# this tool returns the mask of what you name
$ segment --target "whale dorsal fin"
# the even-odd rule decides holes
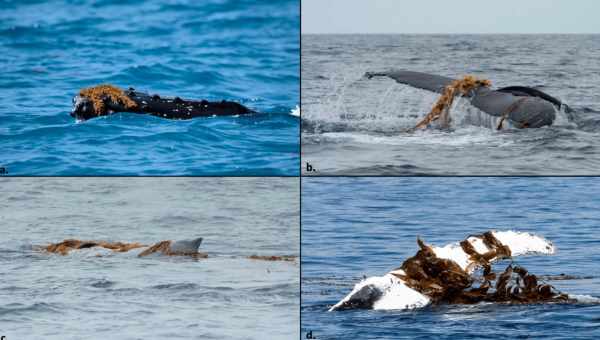
[[[170,246],[170,251],[174,253],[193,253],[198,252],[199,247],[202,242],[203,238],[199,238],[188,240],[181,240],[172,242]]]

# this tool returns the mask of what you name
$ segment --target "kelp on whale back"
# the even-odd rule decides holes
[[[184,253],[176,252],[172,252],[170,248],[172,241],[161,241],[151,246],[136,242],[129,243],[123,242],[91,241],[85,241],[74,239],[68,239],[58,243],[53,243],[40,248],[51,253],[56,253],[62,255],[66,255],[73,250],[99,247],[111,250],[115,252],[127,252],[134,249],[147,247],[149,247],[138,255],[140,257],[146,256],[155,253],[160,253],[164,255],[185,255],[197,257],[207,257],[205,253],[195,252]]]
[[[71,251],[77,249],[83,249],[95,247],[100,247],[112,250],[118,252],[126,252],[133,249],[145,247],[147,246],[138,242],[130,243],[118,242],[96,241],[85,241],[74,239],[67,239],[63,241],[58,243],[53,243],[41,248],[44,250],[51,253],[55,253],[63,255],[67,255]]]
[[[119,112],[132,112],[140,114],[147,114],[166,119],[186,120],[198,117],[221,116],[234,116],[248,114],[256,114],[257,112],[237,102],[225,100],[216,101],[183,99],[177,96],[163,98],[157,94],[151,95],[147,93],[136,91],[131,87],[126,90],[107,84],[82,89],[73,99],[73,105],[70,115],[78,120],[83,121]]]
[[[66,239],[61,242],[55,243],[51,243],[45,246],[37,247],[36,249],[45,251],[50,253],[54,253],[62,255],[68,255],[70,251],[74,250],[91,248],[95,247],[99,247],[111,250],[115,252],[125,252],[139,248],[148,247],[137,256],[142,257],[157,253],[169,256],[190,256],[196,258],[208,258],[208,254],[197,251],[175,251],[172,249],[173,241],[167,240],[158,242],[150,246],[136,242],[129,243],[121,242],[96,241],[72,239]],[[295,262],[298,256],[290,255],[251,255],[245,257],[251,260],[268,261]]]

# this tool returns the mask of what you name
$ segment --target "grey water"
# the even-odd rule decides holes
[[[582,175],[597,174],[600,165],[600,35],[302,35],[302,77],[301,81],[302,121],[302,160],[311,164],[318,172],[303,172],[309,175],[506,175]],[[558,112],[553,126],[535,129],[496,131],[488,126],[477,124],[480,113],[463,99],[452,108],[453,123],[449,131],[431,130],[409,133],[405,132],[430,110],[439,95],[396,83],[388,78],[365,79],[365,71],[381,71],[390,69],[403,69],[457,77],[468,74],[491,80],[493,87],[520,85],[538,88],[560,99],[574,109],[573,113]]]
[[[299,262],[271,262],[248,260],[247,255],[299,255],[299,191],[297,178],[12,178],[0,180],[0,223],[3,227],[0,242],[0,334],[10,339],[262,339],[297,339],[299,335]],[[72,238],[146,243],[204,237],[200,250],[209,254],[209,258],[196,260],[184,257],[154,256],[139,258],[130,253],[101,252],[91,249],[74,251],[65,256],[35,251],[33,247]]]

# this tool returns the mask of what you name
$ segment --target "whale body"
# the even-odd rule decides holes
[[[555,247],[551,242],[542,237],[533,234],[513,231],[491,231],[480,235],[471,236],[459,243],[453,243],[443,247],[427,246],[420,242],[421,249],[416,256],[405,261],[401,267],[393,270],[382,276],[369,277],[356,284],[351,292],[331,307],[329,311],[356,309],[395,310],[421,308],[437,302],[462,303],[475,303],[481,301],[522,302],[563,301],[570,299],[567,295],[554,291],[551,285],[537,284],[537,279],[523,268],[510,266],[500,276],[484,270],[484,280],[496,279],[496,291],[488,294],[488,289],[492,288],[487,282],[476,288],[471,287],[473,273],[482,266],[489,270],[489,264],[504,258],[532,254],[555,254]],[[419,255],[423,251],[428,252],[429,259],[434,258],[430,263],[426,263],[427,258]]]
[[[142,251],[137,255],[141,257],[156,253],[171,256],[175,255],[184,256],[207,257],[206,254],[199,252],[199,248],[202,242],[203,238],[194,238],[196,239],[173,241],[161,241],[150,246],[136,242],[132,243],[70,239],[66,239],[58,243],[54,243],[44,246],[35,246],[34,249],[45,251],[51,253],[55,253],[63,255],[67,255],[70,251],[83,249],[100,248],[109,250],[113,252],[127,252],[136,249]]]
[[[102,97],[100,104],[95,104],[94,100],[81,94],[74,96],[72,101],[73,105],[70,115],[78,120],[82,121],[119,112],[131,112],[141,114],[147,114],[166,119],[181,120],[185,120],[198,117],[221,116],[233,116],[258,113],[237,102],[223,100],[219,101],[195,100],[183,99],[179,97],[162,97],[156,94],[151,95],[147,93],[137,91],[132,88],[125,90],[121,90],[115,87],[109,86],[124,96],[129,105],[124,105],[123,101],[116,100],[112,97],[107,95]]]
[[[561,109],[571,113],[570,108],[560,100],[538,89],[522,86],[512,86],[496,89],[483,86],[472,91],[466,97],[474,107],[499,120],[505,118],[511,126],[518,128],[537,128],[552,125],[556,118],[556,113]],[[455,79],[447,77],[419,72],[402,70],[392,70],[384,72],[367,72],[364,76],[368,78],[379,77],[388,77],[399,83],[441,94]]]

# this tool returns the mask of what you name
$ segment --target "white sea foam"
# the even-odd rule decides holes
[[[473,145],[486,145],[498,147],[506,147],[514,144],[514,141],[508,136],[499,134],[491,130],[479,127],[469,126],[451,133],[443,131],[433,130],[429,130],[417,131],[411,134],[401,133],[397,135],[385,135],[357,132],[326,132],[321,134],[321,138],[333,142],[353,142],[363,144],[392,145],[436,145],[452,147],[461,147]]]
[[[298,117],[300,117],[301,111],[300,112],[300,108],[297,104],[295,108],[291,110],[290,115]]]

